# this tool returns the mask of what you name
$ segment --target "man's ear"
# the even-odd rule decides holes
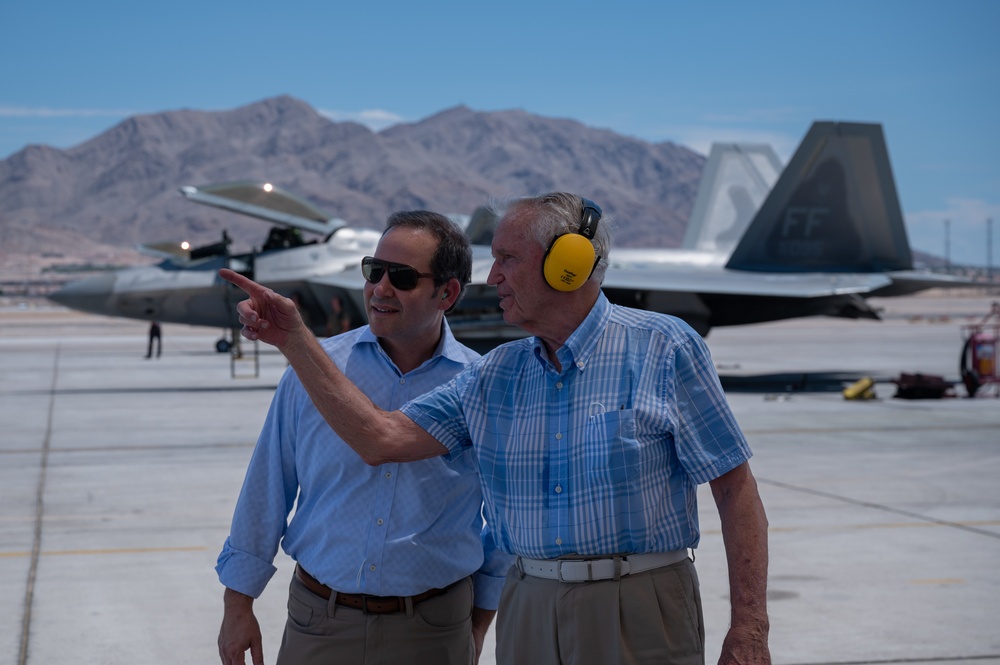
[[[446,310],[451,308],[456,301],[458,296],[461,292],[461,284],[457,278],[452,278],[443,284],[440,290],[441,300]]]

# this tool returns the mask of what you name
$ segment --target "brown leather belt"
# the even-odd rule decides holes
[[[298,578],[310,591],[323,598],[329,600],[335,592],[335,600],[336,604],[360,610],[367,614],[386,614],[406,611],[406,602],[408,598],[411,602],[411,607],[416,605],[423,601],[444,594],[448,589],[433,588],[419,594],[408,597],[383,597],[364,594],[347,594],[334,591],[314,578],[299,565],[296,565],[295,573]]]

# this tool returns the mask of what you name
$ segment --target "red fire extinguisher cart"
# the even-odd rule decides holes
[[[983,386],[1000,384],[1000,371],[998,353],[1000,345],[1000,303],[993,303],[990,313],[978,324],[963,326],[962,331],[964,342],[960,359],[960,375],[970,397],[975,396],[976,392]],[[996,394],[1000,398],[1000,389]]]

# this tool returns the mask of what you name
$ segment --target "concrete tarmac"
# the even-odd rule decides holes
[[[731,402],[756,454],[751,462],[770,520],[769,606],[774,664],[951,663],[1000,664],[1000,400],[987,393],[970,400],[959,383],[953,399],[897,400],[891,379],[903,373],[935,374],[957,382],[963,327],[989,312],[989,297],[915,297],[882,301],[884,322],[814,319],[714,330],[708,340]],[[0,662],[37,665],[60,662],[113,664],[218,663],[216,639],[222,612],[222,589],[213,570],[254,444],[285,360],[270,348],[261,347],[257,373],[252,359],[236,362],[212,349],[220,331],[165,324],[162,358],[145,359],[147,324],[85,315],[56,308],[0,308]],[[699,496],[703,536],[697,555],[707,626],[706,663],[716,662],[728,624],[729,607],[725,560],[717,514],[707,486]],[[254,607],[263,629],[266,663],[273,663],[282,631],[291,561],[279,552],[277,575]],[[846,401],[839,390],[861,375],[875,378],[876,400]],[[494,663],[492,630],[482,664]]]

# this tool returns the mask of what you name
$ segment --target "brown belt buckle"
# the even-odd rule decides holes
[[[361,594],[361,606],[360,608],[363,614],[367,615],[372,614],[376,614],[376,612],[370,611],[368,607],[368,600],[371,597],[365,594]]]
[[[370,612],[368,606],[368,602],[369,596],[365,594],[361,594],[360,599],[361,597],[361,605],[360,609],[362,613],[366,615],[372,614],[375,612]]]
[[[401,607],[400,598],[392,598],[397,602],[395,607],[388,607],[384,605],[380,607],[369,608],[368,604],[373,598],[373,602],[388,602],[389,598],[385,598],[376,596],[372,596],[365,594],[361,594],[361,610],[365,615],[378,614],[387,614],[401,611]]]

